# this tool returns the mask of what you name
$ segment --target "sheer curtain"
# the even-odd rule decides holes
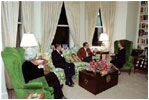
[[[2,35],[3,49],[5,46],[16,47],[17,31],[18,21],[19,5],[19,1],[2,1],[1,4],[1,12],[2,10],[1,15],[2,13],[1,18],[2,24],[1,22]],[[12,89],[11,81],[10,81],[7,71],[5,70],[6,85],[8,89]]]
[[[101,14],[103,29],[103,31],[105,34],[106,32],[109,37],[109,42],[107,46],[107,48],[110,48],[111,44],[111,38],[113,30],[114,23],[115,13],[115,6],[116,6],[114,1],[110,1],[112,2],[101,2],[100,5]]]
[[[46,52],[50,49],[51,43],[52,43],[56,32],[58,21],[59,19],[62,6],[62,3],[64,2],[60,1],[42,1],[41,4],[41,20],[42,26],[41,24],[42,28],[42,52]]]
[[[23,18],[22,16],[23,21],[23,25],[24,31],[25,33],[29,32],[34,33],[34,24],[33,26],[34,21],[33,23],[34,19],[33,20],[34,16],[34,1],[22,1],[22,12]]]
[[[97,18],[98,13],[99,9],[99,2],[94,2],[96,1],[92,2],[94,1],[90,2],[85,2],[85,15],[86,19],[85,17],[86,23],[86,27],[85,25],[86,29],[86,39],[90,45],[92,45],[92,41],[95,29]]]
[[[73,40],[75,45],[78,46],[80,46],[80,38],[81,40],[80,35],[80,2],[72,1],[65,1],[65,5],[66,13],[67,17],[70,30],[70,32],[72,35]]]

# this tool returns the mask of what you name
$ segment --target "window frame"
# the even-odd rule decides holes
[[[100,16],[101,25],[98,26],[98,25],[95,26],[94,34],[93,37],[92,42],[92,46],[96,46],[95,47],[100,45],[101,40],[100,42],[99,40],[99,36],[100,36],[98,32],[98,30],[96,34],[95,31],[97,27],[97,31],[98,29],[102,29],[102,32],[100,34],[103,33],[103,26],[102,21],[101,12],[100,7],[98,13],[99,13],[101,14],[97,14],[97,16]],[[98,38],[97,36],[98,40],[97,43],[98,41],[98,45],[93,45],[95,43],[93,41],[95,33],[96,35],[97,33]],[[96,22],[97,23],[97,19]]]

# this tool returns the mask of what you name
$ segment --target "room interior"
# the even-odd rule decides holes
[[[37,52],[37,56],[43,55],[44,59],[48,60],[48,64],[52,69],[52,70],[57,76],[61,84],[64,84],[62,90],[67,99],[148,99],[148,1],[1,1],[1,23],[0,46],[1,55],[0,53],[1,77],[1,99],[21,99],[29,97],[29,93],[34,92],[39,92],[43,94],[40,98],[49,99],[53,99],[52,95],[53,91],[47,84],[43,78],[40,78],[34,81],[30,84],[24,84],[24,80],[22,77],[22,73],[20,69],[24,60],[24,51],[29,47],[35,48]],[[89,45],[92,52],[96,52],[94,59],[106,61],[107,64],[111,66],[110,60],[113,59],[110,54],[114,53],[118,53],[118,40],[125,40],[126,56],[128,60],[123,66],[121,70],[121,74],[116,76],[117,78],[113,79],[110,75],[106,74],[100,77],[105,77],[105,81],[110,80],[111,84],[115,81],[112,86],[106,87],[106,83],[101,86],[106,88],[95,94],[89,89],[94,87],[92,86],[85,87],[84,85],[88,83],[87,80],[83,85],[79,82],[82,82],[81,71],[88,69],[91,63],[87,63],[73,58],[71,54],[77,54],[78,50],[82,47],[84,42],[88,42]],[[75,83],[74,87],[69,87],[63,83],[65,83],[65,79],[64,70],[59,68],[55,68],[52,63],[51,53],[54,49],[54,44],[59,43],[63,46],[62,50],[65,58],[69,61],[74,63],[76,72],[73,78],[73,80]],[[37,84],[40,82],[44,82],[44,84]]]

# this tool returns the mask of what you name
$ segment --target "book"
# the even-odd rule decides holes
[[[25,99],[44,99],[44,93],[28,93],[25,97]]]

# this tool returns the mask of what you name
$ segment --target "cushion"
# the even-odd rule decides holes
[[[68,57],[66,59],[72,62],[81,62],[81,61],[78,56],[74,53],[73,53]]]

